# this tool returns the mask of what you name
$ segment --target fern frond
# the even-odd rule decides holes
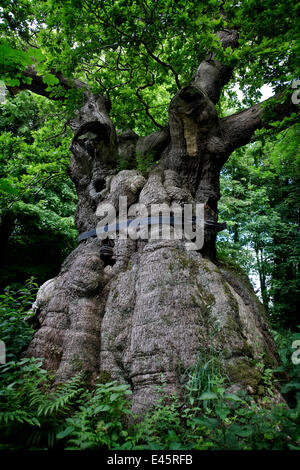
[[[76,398],[86,390],[82,387],[83,373],[79,373],[70,380],[62,385],[52,394],[48,396],[48,401],[47,399],[45,403],[45,395],[43,402],[39,404],[37,411],[37,416],[50,416],[54,413],[62,413],[60,414],[68,413]]]
[[[25,423],[25,422],[33,426],[40,426],[40,422],[35,416],[31,416],[28,412],[21,410],[16,410],[12,411],[5,411],[0,413],[0,424],[8,425],[13,423],[14,422]]]

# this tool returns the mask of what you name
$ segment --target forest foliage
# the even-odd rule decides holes
[[[60,107],[45,98],[24,91],[13,99],[8,97],[1,106],[0,125],[0,180],[1,242],[1,254],[0,283],[1,287],[16,282],[23,283],[32,276],[36,277],[40,283],[56,275],[58,267],[70,251],[75,247],[76,233],[73,221],[76,201],[74,187],[66,172],[69,163],[70,153],[69,148],[70,132],[61,122]]]
[[[1,438],[0,448],[155,449],[299,449],[300,368],[291,361],[293,340],[299,340],[299,230],[300,128],[295,115],[258,132],[250,144],[235,151],[223,169],[221,176],[220,220],[227,222],[227,229],[217,237],[218,261],[250,276],[266,310],[281,356],[281,365],[275,372],[261,364],[266,400],[255,402],[249,394],[228,394],[225,389],[230,385],[219,369],[216,352],[200,357],[196,368],[186,372],[188,379],[182,387],[182,397],[163,397],[159,406],[141,422],[132,425],[129,409],[130,389],[105,378],[93,387],[87,387],[85,374],[81,374],[53,390],[54,377],[43,369],[40,360],[19,358],[32,336],[33,330],[26,319],[38,285],[57,274],[63,260],[75,248],[77,234],[74,223],[76,200],[75,188],[68,175],[71,132],[65,124],[82,101],[82,91],[62,88],[54,71],[58,70],[71,80],[79,77],[95,92],[104,94],[111,107],[111,117],[119,132],[130,128],[142,136],[167,124],[169,102],[180,86],[189,82],[200,61],[213,52],[225,63],[236,66],[233,78],[226,87],[218,104],[219,115],[224,116],[252,105],[261,98],[261,87],[266,84],[284,98],[290,93],[292,81],[299,76],[300,46],[298,28],[299,4],[291,1],[243,1],[227,0],[222,3],[227,19],[219,18],[220,1],[189,2],[165,0],[158,2],[97,1],[89,0],[57,1],[3,0],[0,11],[0,56],[1,78],[9,88],[26,88],[31,79],[22,73],[31,64],[42,76],[48,98],[24,90],[12,97],[7,91],[0,105],[0,239],[1,260],[0,273],[0,339],[6,342],[8,363],[1,367],[0,406]],[[229,25],[240,30],[240,47],[236,50],[222,49],[215,33]],[[275,379],[290,407],[271,404],[272,384]],[[145,173],[153,160],[142,161],[137,157],[137,168]]]

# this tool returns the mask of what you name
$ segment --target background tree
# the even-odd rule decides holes
[[[39,283],[43,283],[50,277],[56,275],[64,258],[75,247],[76,233],[73,220],[76,200],[75,190],[66,173],[70,154],[68,148],[71,132],[61,125],[59,106],[44,98],[24,91],[12,98],[7,97],[5,102],[0,107],[1,112],[0,119],[0,172],[1,176],[0,189],[1,200],[0,205],[1,222],[0,226],[1,242],[1,256],[0,283],[1,287],[14,282],[24,284],[25,280],[32,276],[36,277]]]
[[[299,308],[299,186],[299,125],[295,125],[281,133],[269,136],[262,134],[259,140],[246,148],[236,152],[225,166],[221,180],[221,191],[223,195],[221,202],[221,213],[225,220],[231,220],[228,225],[229,239],[225,233],[220,238],[220,252],[228,259],[229,255],[249,273],[257,273],[264,305],[274,325],[294,328],[298,325],[297,312]]]

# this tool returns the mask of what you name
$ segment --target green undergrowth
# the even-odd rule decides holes
[[[144,415],[142,420],[131,413],[131,390],[128,385],[120,384],[113,380],[109,372],[102,371],[93,387],[89,382],[88,377],[82,370],[64,384],[56,384],[54,375],[43,369],[42,359],[20,358],[20,354],[32,337],[33,331],[27,324],[25,318],[37,287],[32,279],[24,288],[6,290],[0,298],[0,339],[4,338],[7,345],[7,363],[0,366],[0,449],[18,450],[27,449],[127,449],[131,450],[146,449],[179,449],[211,450],[226,449],[239,450],[300,449],[300,366],[293,358],[298,358],[294,343],[300,339],[300,334],[285,330],[273,332],[281,358],[281,365],[273,371],[262,356],[253,366],[260,372],[260,384],[263,394],[257,389],[256,395],[232,387],[224,366],[224,352],[212,350],[199,352],[198,362],[190,369],[181,369],[181,391],[178,396],[167,396],[163,386],[157,390],[157,404]],[[274,384],[276,379],[286,403],[274,404]]]
[[[81,372],[64,384],[54,385],[55,378],[43,369],[41,360],[29,358],[14,362],[10,362],[1,366],[0,405],[0,449],[113,449],[127,449],[131,450],[146,449],[190,449],[201,450],[212,449],[253,450],[276,449],[300,449],[299,423],[300,409],[298,396],[294,407],[289,407],[285,404],[274,405],[269,397],[259,402],[242,390],[232,394],[228,390],[227,378],[222,377],[213,360],[200,363],[186,373],[181,396],[166,396],[162,387],[159,391],[160,395],[157,405],[140,420],[131,413],[131,391],[129,386],[112,381],[99,382],[93,387],[87,385],[85,374]]]
[[[6,344],[6,361],[16,361],[22,351],[28,344],[32,336],[34,331],[25,319],[30,316],[29,311],[37,293],[38,286],[36,283],[34,278],[30,278],[23,286],[18,284],[7,286],[1,294],[0,292],[0,339]]]

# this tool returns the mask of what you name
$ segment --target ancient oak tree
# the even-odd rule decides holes
[[[168,392],[178,391],[183,371],[197,362],[198,355],[215,353],[233,384],[242,387],[251,386],[255,394],[261,378],[252,361],[262,355],[267,363],[276,364],[276,351],[261,306],[249,282],[217,262],[216,247],[220,172],[233,150],[250,142],[258,128],[269,127],[271,122],[295,118],[297,109],[285,91],[296,72],[295,47],[292,36],[296,29],[291,2],[280,2],[272,9],[271,2],[235,1],[186,2],[158,1],[74,1],[64,2],[21,2],[8,6],[2,11],[6,32],[3,48],[10,60],[4,72],[7,87],[13,95],[24,88],[62,102],[62,111],[67,103],[83,100],[67,121],[74,134],[70,147],[72,153],[69,174],[76,187],[78,201],[75,219],[81,242],[65,261],[58,276],[46,282],[40,289],[34,307],[39,326],[25,355],[43,357],[46,368],[56,372],[56,381],[65,380],[81,369],[88,371],[93,381],[102,370],[133,388],[133,409],[139,411],[155,400],[155,388],[162,383]],[[81,235],[94,229],[99,221],[99,209],[110,202],[118,212],[119,196],[127,197],[128,207],[139,202],[149,208],[152,204],[203,204],[206,224],[204,244],[200,251],[187,250],[183,240],[137,240],[116,238],[108,245],[97,237]],[[247,107],[231,114],[228,110],[238,103],[228,99],[236,82],[243,86]],[[259,89],[265,83],[271,84],[276,92],[269,104],[259,102]],[[154,164],[146,174],[138,172],[136,164],[150,158]],[[282,24],[282,15],[288,15],[288,24]]]

